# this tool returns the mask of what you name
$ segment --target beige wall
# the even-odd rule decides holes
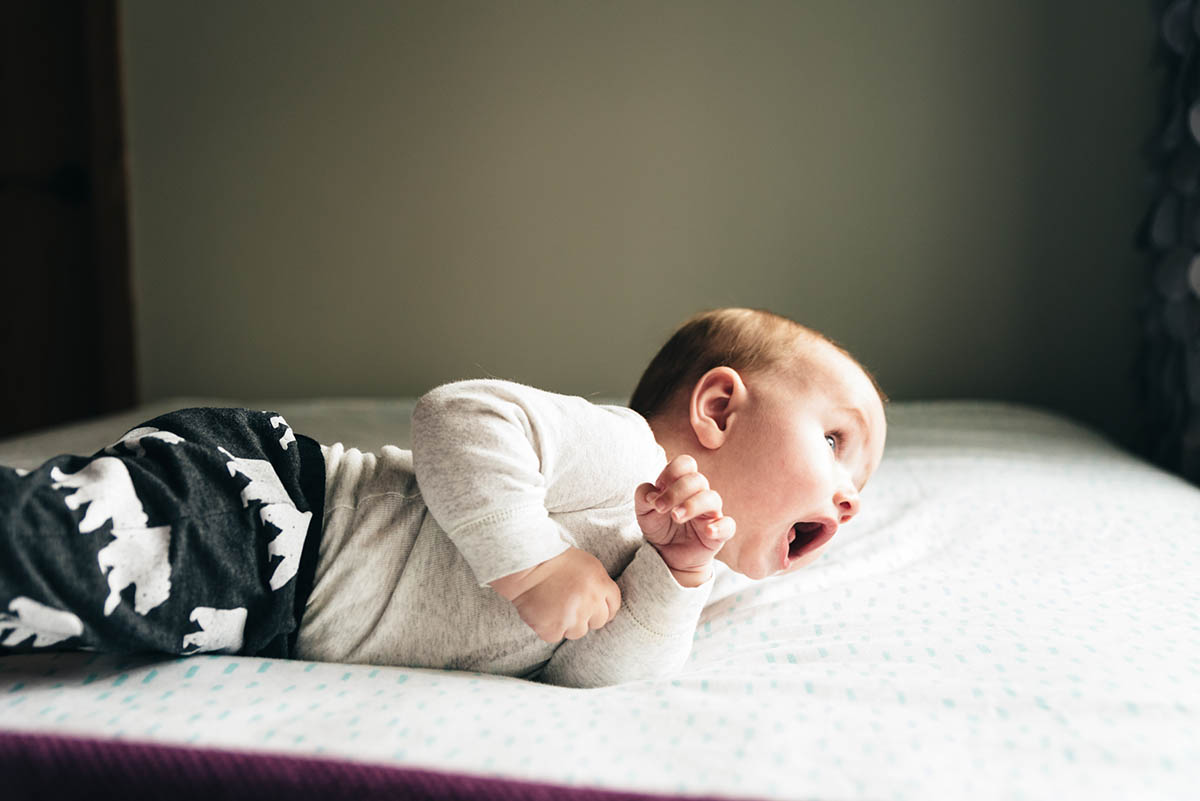
[[[1142,261],[1133,248],[1134,230],[1148,197],[1139,147],[1154,120],[1153,23],[1142,3],[1064,1],[778,2],[227,2],[191,4],[125,0],[123,13],[133,208],[134,265],[143,398],[196,394],[244,397],[411,395],[460,376],[495,375],[577,394],[626,395],[652,353],[680,318],[699,308],[721,305],[767,306],[823,330],[858,354],[894,398],[986,396],[1049,405],[1127,437],[1133,409]]]

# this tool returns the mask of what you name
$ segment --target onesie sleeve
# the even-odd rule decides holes
[[[566,640],[556,650],[538,678],[545,683],[574,687],[598,687],[674,674],[684,666],[691,649],[699,617],[712,591],[714,577],[696,588],[684,588],[678,584],[652,544],[643,543],[617,581],[622,593],[622,604],[616,616],[603,628],[590,632],[578,640]]]
[[[415,477],[429,512],[463,555],[480,586],[557,556],[571,545],[551,514],[628,503],[637,484],[630,481],[656,459],[666,461],[644,418],[624,407],[595,405],[582,398],[556,394],[508,381],[485,379],[457,382],[439,387],[418,399],[412,418],[412,451]]]

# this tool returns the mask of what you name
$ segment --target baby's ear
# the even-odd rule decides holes
[[[714,450],[722,446],[726,440],[729,423],[739,407],[745,394],[745,388],[738,371],[726,366],[719,366],[708,371],[698,380],[691,395],[689,406],[689,421],[696,438],[703,447]]]

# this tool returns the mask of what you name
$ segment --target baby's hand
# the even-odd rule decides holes
[[[602,563],[593,555],[577,548],[570,548],[561,554],[526,570],[493,581],[489,584],[501,595],[514,604],[522,620],[534,630],[542,640],[551,643],[582,638],[590,629],[599,629],[612,620],[619,608],[621,600],[619,587],[608,575]]]
[[[644,483],[635,490],[635,512],[645,539],[654,545],[681,585],[696,586],[707,580],[711,572],[711,563],[718,550],[735,534],[735,520],[722,514],[722,501],[718,493],[710,488],[706,477],[698,471],[698,465],[690,455],[679,455],[666,466],[654,484]]]

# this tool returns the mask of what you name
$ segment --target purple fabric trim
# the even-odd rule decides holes
[[[100,801],[136,801],[140,799],[166,799],[170,801],[362,801],[409,799],[416,801],[551,801],[649,801],[663,796],[579,788],[336,760],[201,748],[23,732],[0,732],[0,797],[8,801],[79,798]]]

